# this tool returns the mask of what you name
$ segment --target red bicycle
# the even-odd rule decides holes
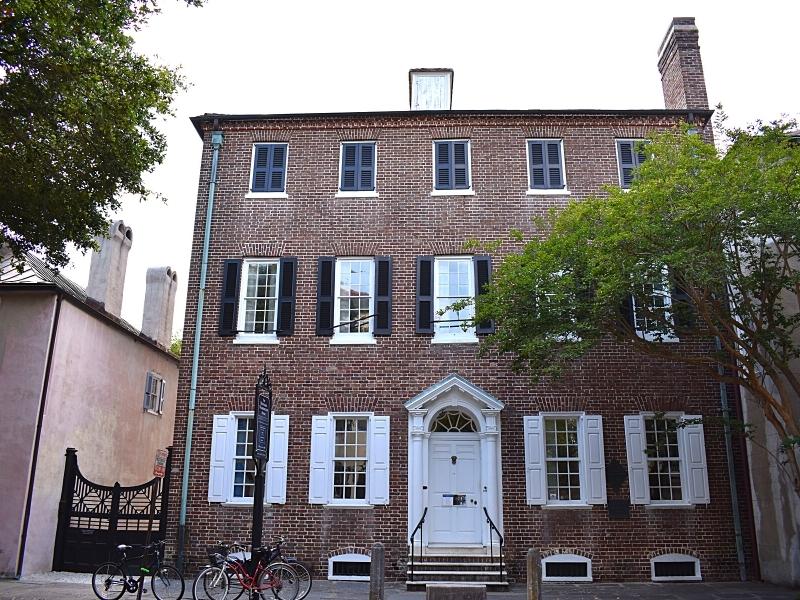
[[[245,591],[256,592],[265,600],[271,597],[281,600],[295,600],[298,594],[300,583],[297,573],[291,565],[281,562],[273,562],[280,554],[280,544],[273,547],[262,547],[255,549],[250,558],[246,559],[244,553],[232,554],[227,552],[214,554],[215,564],[204,568],[197,576],[193,584],[193,599],[198,600],[232,600],[239,597]]]

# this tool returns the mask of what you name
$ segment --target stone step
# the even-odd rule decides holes
[[[498,570],[481,571],[459,570],[416,570],[415,568],[414,573],[421,576],[439,575],[456,576],[491,576],[495,577],[500,576],[507,576],[507,570],[500,571]],[[407,570],[407,574],[411,574],[411,570]]]
[[[451,580],[424,580],[420,581],[415,579],[414,581],[406,581],[406,585],[407,591],[425,591],[427,585],[441,585],[455,583]],[[470,581],[468,582],[462,582],[471,585],[481,585],[485,586],[492,591],[509,591],[509,586],[508,582],[502,581]]]

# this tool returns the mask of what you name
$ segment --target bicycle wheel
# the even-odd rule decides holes
[[[245,589],[237,574],[231,567],[226,565],[225,569],[229,580],[229,590],[227,600],[238,600],[245,593]]]
[[[288,564],[284,563],[274,563],[269,565],[265,571],[259,576],[258,587],[259,594],[263,600],[268,600],[271,598],[275,598],[279,600],[296,600],[299,589],[299,578],[296,571]]]
[[[298,588],[298,594],[295,600],[303,600],[310,592],[313,580],[310,569],[303,563],[298,561],[292,560],[289,564],[297,573],[299,585]]]
[[[204,569],[195,577],[192,590],[192,596],[194,600],[225,600],[230,590],[230,576],[220,567],[212,566]]]
[[[151,591],[157,600],[180,600],[184,594],[185,584],[183,578],[176,568],[169,565],[162,565],[151,575]]]
[[[126,590],[125,576],[120,566],[116,563],[108,562],[100,565],[95,571],[92,577],[92,587],[96,596],[102,600],[117,600],[122,597]]]

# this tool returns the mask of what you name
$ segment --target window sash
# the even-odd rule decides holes
[[[579,417],[554,416],[544,418],[544,453],[546,466],[547,488],[547,503],[573,503],[583,501],[583,470],[581,462],[582,457],[580,440],[581,430]]]
[[[474,316],[474,303],[458,311],[448,310],[441,315],[438,313],[459,300],[475,298],[475,287],[473,262],[471,258],[436,258],[434,265],[434,331],[437,336],[473,337],[475,333],[475,327],[470,327],[465,331],[462,324]],[[452,279],[454,275],[457,277],[455,291]],[[447,288],[441,289],[443,281]],[[457,270],[451,269],[454,264]]]
[[[161,414],[163,409],[164,395],[164,382],[161,377],[152,372],[148,372],[146,380],[144,396],[144,411]]]
[[[683,502],[685,496],[683,488],[681,437],[674,425],[678,419],[667,417],[660,418],[654,417],[644,417],[644,425],[646,448],[648,484],[651,503]]]
[[[274,337],[277,331],[278,311],[278,301],[280,278],[279,260],[244,260],[241,276],[237,329],[238,335],[253,336],[265,336]],[[260,281],[263,274],[263,287]]]
[[[255,484],[255,466],[252,460],[252,453],[254,437],[255,417],[236,417],[236,428],[233,449],[233,468],[231,498],[236,499],[254,498]]]
[[[332,487],[331,499],[335,502],[367,502],[368,443],[369,417],[340,416],[333,418]]]
[[[337,259],[335,271],[334,308],[334,336],[371,336],[374,328],[375,279],[374,268],[374,259],[356,258],[354,259]]]

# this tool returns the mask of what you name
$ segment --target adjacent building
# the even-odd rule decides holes
[[[498,585],[521,577],[528,548],[541,550],[548,581],[731,580],[756,575],[748,503],[733,497],[747,482],[741,448],[728,461],[722,428],[715,421],[672,429],[675,419],[721,415],[723,389],[701,371],[640,355],[627,345],[607,340],[572,366],[562,379],[533,382],[512,370],[508,357],[479,353],[479,343],[494,325],[465,326],[470,310],[452,311],[453,301],[477,296],[510,246],[488,254],[464,243],[503,240],[514,227],[532,236],[532,219],[570,202],[602,193],[605,185],[629,186],[634,168],[645,158],[635,143],[653,132],[688,122],[710,137],[709,111],[694,18],[675,18],[658,52],[666,109],[634,110],[451,110],[452,70],[412,70],[409,112],[258,115],[205,114],[192,119],[203,146],[176,421],[170,538],[183,534],[189,567],[203,563],[205,548],[219,540],[248,540],[253,491],[253,386],[265,364],[276,391],[266,491],[265,540],[285,535],[297,556],[312,564],[322,578],[362,578],[368,571],[370,546],[379,541],[386,546],[387,577],[421,583],[461,576]],[[188,412],[198,297],[202,293],[204,308],[192,412]],[[185,531],[179,527],[181,479],[188,429],[191,433]],[[688,353],[708,353],[714,342],[699,335],[671,341]],[[201,277],[206,226],[209,231],[207,274]],[[728,468],[739,476],[732,489]]]
[[[133,238],[131,229],[119,220],[111,225],[108,238],[98,239],[102,251],[93,255],[89,283],[86,290],[51,269],[35,256],[28,255],[20,271],[14,266],[5,250],[0,259],[0,404],[3,426],[0,430],[0,479],[4,487],[0,504],[0,576],[16,576],[52,570],[67,447],[76,449],[84,476],[108,486],[140,484],[152,478],[155,452],[172,444],[178,369],[177,358],[168,352],[177,277],[171,268],[149,269],[142,332],[119,317],[128,255]],[[85,533],[101,526],[108,498],[92,495],[79,501],[98,514]]]

